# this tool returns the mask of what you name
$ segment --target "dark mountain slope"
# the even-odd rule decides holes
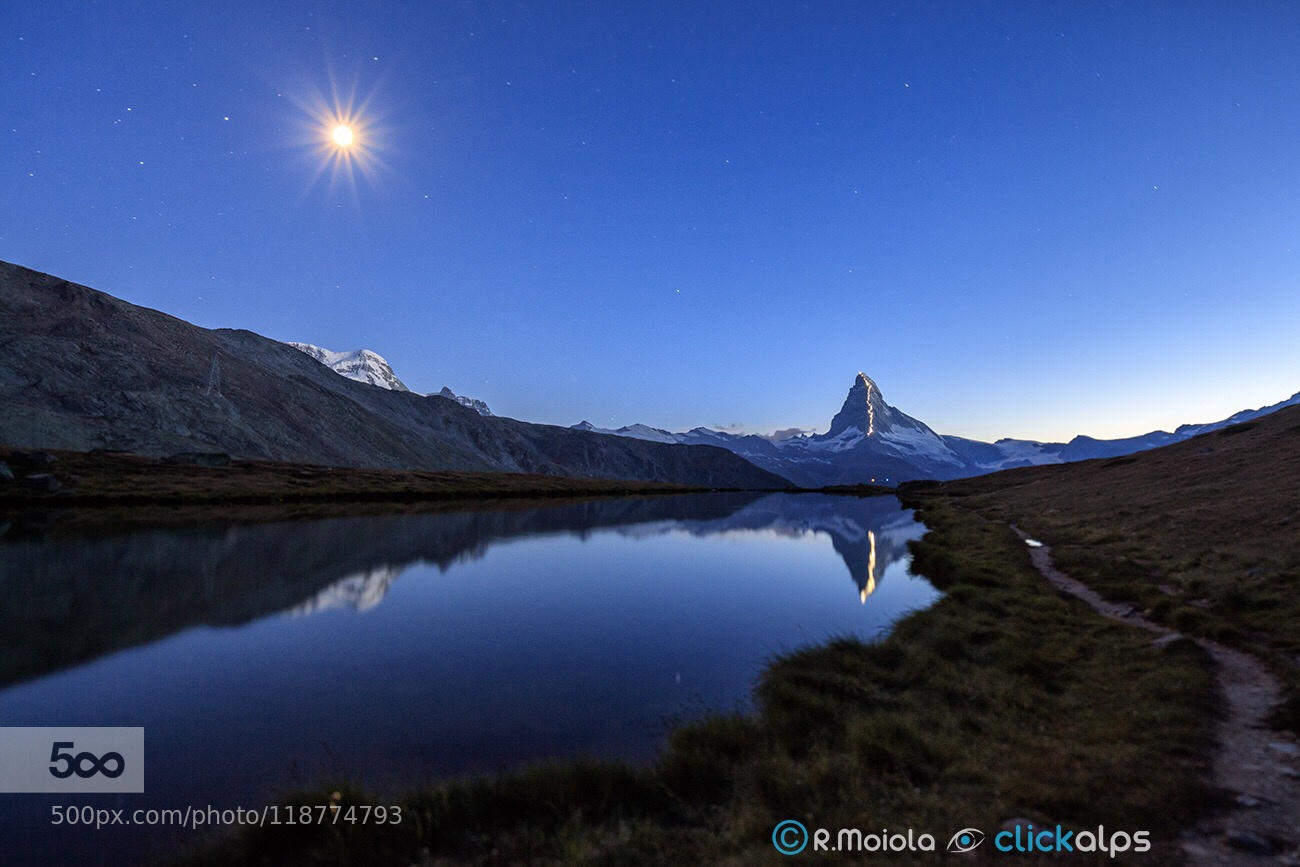
[[[484,416],[443,397],[391,391],[349,380],[292,347],[243,330],[205,329],[73,283],[4,262],[0,265],[0,444],[78,450],[109,448],[149,455],[201,450],[229,452],[233,456],[343,466],[527,472],[576,477],[647,480],[722,487],[776,488],[789,484],[720,447],[667,445]]]

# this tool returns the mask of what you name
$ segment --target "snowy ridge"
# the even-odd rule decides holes
[[[703,444],[723,447],[755,464],[805,487],[862,483],[889,484],[916,478],[950,479],[1024,466],[1060,463],[1128,454],[1165,445],[1233,424],[1249,421],[1290,405],[1300,404],[1300,393],[1271,406],[1240,412],[1219,422],[1181,426],[1173,433],[1158,431],[1125,439],[1099,440],[1079,435],[1067,443],[1047,443],[1006,438],[990,443],[939,434],[920,421],[886,403],[878,386],[862,371],[856,377],[844,403],[825,433],[763,436],[734,434],[698,426],[680,434],[639,423],[616,428],[599,428],[586,421],[572,427],[590,432],[666,443]]]
[[[685,441],[689,434],[674,434],[666,430],[655,428],[642,424],[635,424],[614,429],[596,427],[590,422],[585,420],[571,426],[572,429],[581,430],[597,433],[670,444],[677,444]]]
[[[1252,410],[1243,410],[1227,418],[1217,422],[1198,424],[1187,424],[1177,427],[1173,435],[1184,438],[1219,429],[1234,424],[1250,421],[1289,406],[1300,404],[1300,391],[1289,398],[1278,403]]]
[[[880,438],[900,452],[917,456],[942,463],[961,464],[961,459],[932,431],[927,428],[923,431],[905,427],[896,427],[880,434]]]
[[[396,375],[389,364],[383,357],[368,349],[340,352],[332,351],[316,345],[290,341],[289,345],[305,353],[341,375],[353,380],[389,390],[414,393]],[[456,394],[445,386],[436,395],[453,400],[483,416],[493,416],[492,412],[483,400]]]
[[[384,358],[368,349],[340,352],[333,351],[307,343],[290,342],[289,345],[305,353],[340,374],[350,379],[394,391],[411,391],[397,376]]]
[[[1059,454],[1048,451],[1048,445],[1037,441],[1025,441],[1009,439],[1004,439],[996,441],[993,445],[1005,455],[1005,461],[987,465],[1001,468],[1005,466],[1022,465],[1043,465],[1063,462]]]
[[[841,452],[851,448],[861,442],[863,438],[870,434],[864,434],[862,430],[855,426],[850,426],[834,436],[823,440],[801,443],[790,443],[784,447],[801,447],[809,450],[837,452]],[[777,447],[783,447],[779,443]]]
[[[890,483],[906,478],[943,475],[949,476],[968,465],[946,442],[926,425],[885,403],[878,386],[863,373],[858,374],[840,412],[836,414],[827,433],[762,436],[735,434],[699,427],[680,434],[643,424],[634,424],[616,428],[599,428],[585,420],[572,428],[591,432],[668,443],[713,445],[723,447],[762,467],[806,486],[867,482]]]
[[[462,395],[458,395],[451,391],[448,387],[444,386],[437,394],[438,396],[450,399],[474,411],[483,416],[492,416],[493,414],[486,403],[482,400]]]

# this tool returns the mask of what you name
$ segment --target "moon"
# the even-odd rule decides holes
[[[310,182],[313,186],[322,176],[327,176],[331,190],[341,181],[357,195],[357,179],[360,174],[374,183],[388,167],[382,156],[387,138],[386,129],[379,120],[382,116],[371,113],[369,96],[358,102],[352,95],[341,99],[331,81],[332,98],[319,91],[293,95],[292,101],[299,110],[298,126],[300,131],[297,143],[302,150],[309,149],[317,168]]]

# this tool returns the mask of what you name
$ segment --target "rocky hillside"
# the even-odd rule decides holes
[[[26,448],[115,449],[153,456],[190,451],[218,451],[241,457],[342,466],[526,472],[575,477],[648,480],[718,487],[777,488],[789,483],[721,448],[661,444],[481,415],[451,399],[372,387],[340,376],[296,348],[243,330],[206,329],[62,279],[0,262],[0,444]]]

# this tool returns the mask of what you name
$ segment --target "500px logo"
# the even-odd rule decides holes
[[[109,751],[99,756],[86,750],[75,755],[61,750],[75,748],[75,743],[71,741],[57,741],[52,744],[50,759],[49,773],[57,779],[66,779],[74,773],[79,777],[87,779],[101,773],[106,777],[115,778],[121,776],[127,766],[120,752]],[[62,768],[57,767],[59,762],[66,762]],[[113,762],[113,768],[108,766]]]
[[[0,793],[144,793],[144,729],[140,727],[0,727]]]

